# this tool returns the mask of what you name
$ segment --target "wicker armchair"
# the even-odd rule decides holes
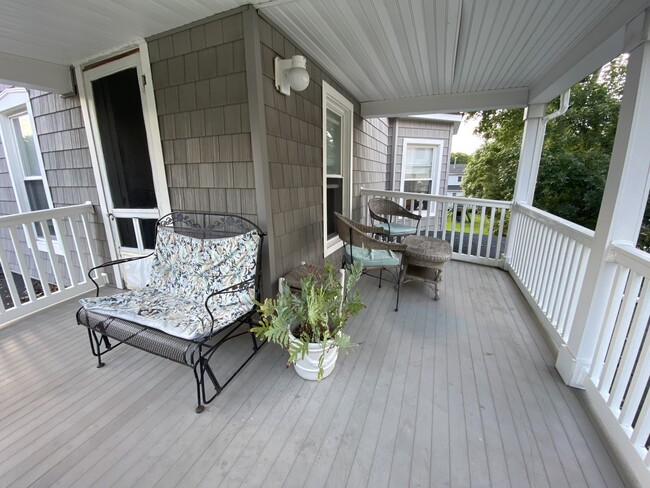
[[[344,243],[343,252],[343,266],[347,267],[358,261],[362,264],[364,271],[379,269],[379,287],[381,287],[383,270],[387,270],[393,274],[397,288],[396,311],[398,311],[400,286],[402,267],[402,252],[406,250],[406,244],[388,242],[373,238],[372,235],[384,235],[384,229],[380,227],[369,226],[356,222],[335,212],[337,231],[340,238]]]
[[[411,212],[405,208],[391,200],[384,198],[376,198],[368,201],[368,208],[373,223],[377,221],[377,226],[384,230],[383,234],[388,241],[394,239],[400,242],[403,237],[417,234],[421,216]],[[407,218],[416,221],[416,227],[410,226],[400,222],[396,222],[396,217]]]

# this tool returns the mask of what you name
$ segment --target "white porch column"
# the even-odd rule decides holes
[[[567,344],[559,352],[556,367],[567,385],[580,387],[592,359],[605,312],[606,305],[614,277],[614,264],[606,262],[609,248],[613,241],[636,245],[650,186],[650,45],[647,26],[640,30],[637,19],[628,26],[626,36],[629,40],[625,50],[630,53],[624,92],[610,165],[596,229],[594,243],[588,262],[583,285],[579,295],[575,317]]]
[[[524,127],[517,175],[513,197],[513,202],[532,204],[533,200],[544,139],[546,126],[545,113],[545,104],[534,104],[526,107],[524,113]],[[510,218],[509,231],[509,236],[514,236],[517,231],[517,214],[513,213]],[[506,246],[506,262],[510,257],[514,239],[508,238]]]

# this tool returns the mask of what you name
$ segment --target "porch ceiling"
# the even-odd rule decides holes
[[[278,26],[359,100],[365,115],[383,115],[520,105],[548,100],[623,50],[622,28],[649,4],[649,0],[461,0],[269,0],[253,2],[263,15]],[[61,79],[68,66],[130,42],[246,4],[251,0],[150,0],[127,1],[106,0],[0,0],[0,79],[62,90]],[[53,72],[56,82],[42,79],[44,70]]]

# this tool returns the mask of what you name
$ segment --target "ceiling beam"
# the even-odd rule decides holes
[[[361,103],[361,116],[366,117],[386,117],[438,113],[450,113],[505,108],[525,107],[528,100],[528,89],[524,88],[495,90],[457,94],[448,94],[365,102]]]
[[[623,0],[619,5],[596,25],[561,59],[553,65],[551,69],[530,87],[530,104],[545,103],[558,96],[617,56],[624,52],[625,35],[626,25],[650,6],[650,0]]]
[[[71,93],[75,90],[72,85],[71,72],[68,66],[18,56],[6,53],[0,52],[0,83],[7,84],[36,89],[63,94]]]

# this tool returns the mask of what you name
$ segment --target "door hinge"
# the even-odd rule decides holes
[[[147,85],[146,75],[143,74],[142,77],[142,85],[145,86]]]

